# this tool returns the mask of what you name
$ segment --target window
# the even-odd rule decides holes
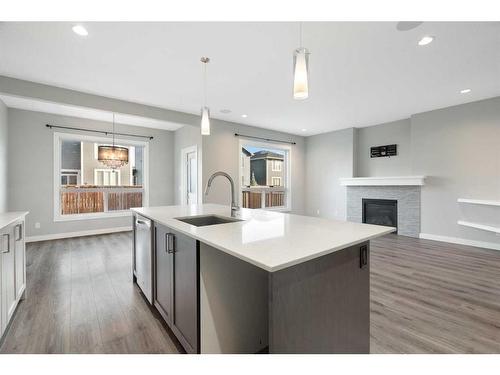
[[[99,169],[95,168],[94,171],[94,183],[99,186],[119,186],[121,179],[121,170],[105,169]]]
[[[270,209],[289,210],[291,206],[290,181],[290,159],[291,147],[287,146],[275,144],[240,140],[240,155],[237,157],[241,158],[240,179],[240,194],[242,207],[247,208],[261,208]]]
[[[112,169],[98,161],[96,152],[98,146],[110,144],[108,138],[78,135],[54,133],[54,221],[76,220],[129,215],[129,208],[147,206],[148,144],[144,142],[120,140],[120,146],[128,148],[129,152],[129,162],[121,168]]]
[[[281,186],[281,177],[272,177],[272,186],[277,187]]]

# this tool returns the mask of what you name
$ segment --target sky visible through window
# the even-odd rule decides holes
[[[281,155],[285,155],[285,152],[282,150],[270,148],[266,147],[266,148],[250,146],[243,146],[246,150],[253,154],[260,151],[270,151]]]

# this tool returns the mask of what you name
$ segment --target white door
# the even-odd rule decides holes
[[[181,204],[184,205],[198,204],[198,198],[199,170],[197,154],[197,146],[190,146],[181,150],[181,185],[179,188],[181,199]]]

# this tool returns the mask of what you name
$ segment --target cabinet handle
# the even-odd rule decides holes
[[[23,239],[22,226],[22,224],[20,223],[16,225],[16,230],[18,230],[18,234],[17,232],[18,238],[17,236],[16,241],[19,241]]]
[[[137,224],[147,225],[147,223],[145,221],[138,219],[136,221]]]
[[[166,236],[166,252],[170,254],[175,252],[175,235],[171,233],[167,233]]]
[[[3,240],[6,236],[7,238],[7,250],[2,251],[2,253],[9,253],[10,251],[10,235],[8,232],[7,234],[3,234],[2,237],[2,242],[4,242]]]
[[[364,268],[368,263],[368,249],[367,245],[364,245],[359,248],[360,252],[360,268]]]

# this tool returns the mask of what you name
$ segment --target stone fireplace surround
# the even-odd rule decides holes
[[[398,234],[418,238],[420,233],[421,186],[424,182],[424,176],[410,176],[401,178],[401,182],[394,177],[382,178],[357,178],[341,179],[341,184],[346,186],[347,191],[346,196],[347,205],[346,210],[346,217],[348,221],[358,222],[362,222],[363,198],[368,199],[388,199],[397,200],[397,206]],[[399,182],[403,185],[388,185],[387,183],[395,184]]]

